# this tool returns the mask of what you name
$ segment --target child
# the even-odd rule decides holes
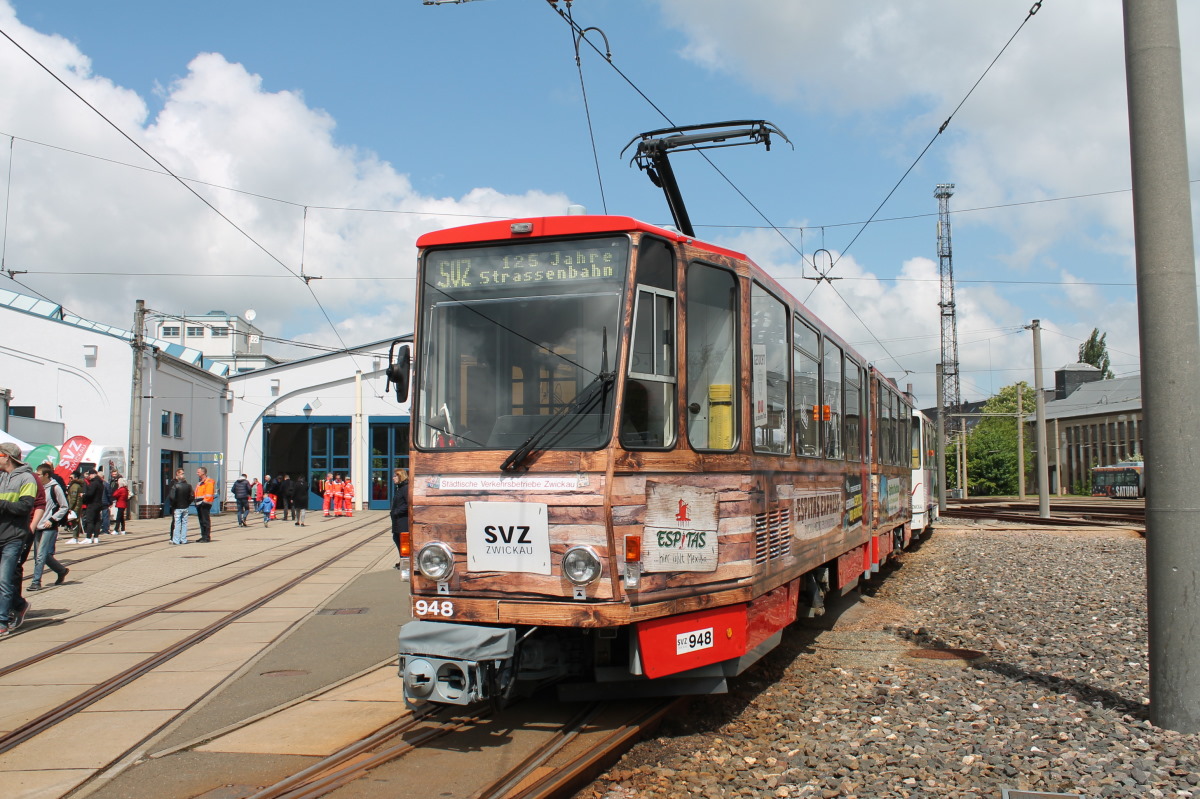
[[[262,499],[258,504],[257,510],[263,514],[264,527],[269,526],[269,520],[270,520],[275,508],[271,495],[265,493]]]

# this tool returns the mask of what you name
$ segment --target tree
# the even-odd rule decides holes
[[[1114,375],[1110,368],[1110,359],[1105,342],[1107,333],[1101,334],[1098,328],[1094,328],[1088,339],[1079,347],[1078,354],[1079,362],[1093,365],[1101,371],[1101,379],[1112,379]]]
[[[1017,421],[1017,385],[1021,386],[1023,397],[1023,414],[1032,413],[1035,395],[1028,385],[1023,382],[1003,388],[983,405],[981,412],[987,414],[1012,414],[1008,416],[984,416],[970,433],[968,439],[968,476],[971,495],[1013,495],[1018,493],[1019,486],[1018,451],[1018,429],[1025,433],[1025,425]],[[1034,448],[1027,440],[1024,453],[1026,474],[1032,474],[1035,462]]]

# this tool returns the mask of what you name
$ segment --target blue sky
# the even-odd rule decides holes
[[[43,145],[150,167],[146,158],[6,40],[0,38],[0,68],[11,81],[0,102],[4,178],[6,268],[29,271],[12,290],[37,290],[87,317],[128,326],[136,297],[167,313],[257,309],[257,323],[273,336],[338,345],[311,293],[283,267],[324,277],[310,286],[348,344],[410,331],[414,240],[421,232],[490,216],[559,213],[571,202],[659,223],[670,222],[660,191],[618,154],[631,137],[669,122],[588,46],[581,50],[603,190],[601,196],[569,28],[544,0],[487,0],[430,7],[417,0],[328,4],[282,1],[178,3],[0,0],[0,26],[176,173],[288,203],[198,185],[196,189],[256,240],[251,242],[170,179]],[[1044,321],[1047,370],[1069,362],[1093,326],[1106,331],[1118,375],[1138,369],[1124,73],[1119,4],[1071,0],[1044,3],[885,206],[877,223],[858,233],[869,217],[1028,14],[1029,2],[960,3],[932,0],[781,3],[764,0],[574,0],[574,19],[607,33],[615,65],[676,124],[763,117],[782,127],[795,146],[717,150],[712,160],[790,241],[786,240],[695,154],[674,161],[700,236],[748,253],[899,382],[914,382],[922,404],[932,404],[939,329],[934,185],[955,182],[953,232],[964,396],[973,400],[1031,374],[1030,319]],[[1184,50],[1192,171],[1200,173],[1200,62]],[[801,261],[822,246],[839,256],[835,284],[814,285]],[[1200,28],[1200,11],[1181,3],[1183,38]]]

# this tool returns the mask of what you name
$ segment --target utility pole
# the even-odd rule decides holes
[[[968,484],[969,480],[967,459],[968,455],[967,424],[966,418],[961,418],[961,444],[960,467],[960,481],[961,495],[963,499],[967,499],[969,495],[969,489]]]
[[[128,472],[130,481],[129,516],[134,519],[139,518],[139,507],[144,483],[140,477],[144,467],[140,462],[143,443],[142,438],[143,353],[144,347],[143,335],[146,311],[144,300],[138,299],[135,304],[135,312],[131,345],[133,353],[133,361],[129,441],[130,445]]]
[[[1018,464],[1018,496],[1020,500],[1026,499],[1024,451],[1024,433],[1023,394],[1022,385],[1019,381],[1016,386],[1017,400],[1017,442]]]
[[[940,338],[942,371],[939,382],[943,398],[939,407],[945,413],[955,413],[960,411],[961,398],[957,338],[956,311],[952,258],[952,248],[949,201],[954,189],[954,183],[936,185],[934,195],[939,205],[939,220],[937,226],[937,249],[939,261],[941,334]],[[964,486],[959,473],[960,488]]]
[[[1037,473],[1039,504],[1039,517],[1050,519],[1048,483],[1047,435],[1045,417],[1045,403],[1042,374],[1042,360],[1040,326],[1040,320],[1035,319],[1029,327],[1032,331],[1034,356],[1034,376],[1036,419],[1035,427],[1036,431]]]
[[[1124,0],[1125,51],[1130,132],[1146,479],[1146,539],[1150,716],[1156,725],[1187,734],[1200,732],[1200,547],[1200,511],[1195,500],[1196,454],[1200,445],[1200,325],[1198,321],[1192,218],[1182,84],[1178,10],[1174,0]]]
[[[947,506],[946,463],[946,425],[945,406],[943,393],[944,389],[942,377],[943,365],[939,362],[936,366],[937,400],[938,410],[937,419],[936,452],[938,475],[938,499],[939,515],[945,512]]]

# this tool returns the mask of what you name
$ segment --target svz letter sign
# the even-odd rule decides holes
[[[541,503],[489,502],[466,502],[465,506],[467,525],[467,556],[468,570],[473,572],[490,571],[531,573],[549,575],[551,570],[547,507]]]

